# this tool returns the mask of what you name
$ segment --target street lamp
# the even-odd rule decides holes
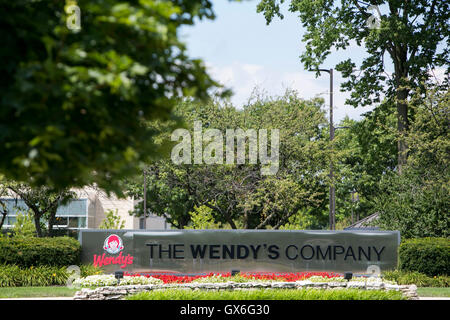
[[[145,231],[146,227],[146,221],[147,215],[146,198],[147,189],[146,182],[146,169],[145,167],[143,171],[144,179],[144,189],[143,202],[144,200],[143,207],[144,215],[143,222],[142,226]]]
[[[331,160],[330,167],[330,173],[329,175],[331,183],[330,184],[330,192],[329,190],[330,195],[329,216],[330,230],[335,230],[335,192],[334,181],[333,164]],[[330,126],[330,141],[333,141],[334,137],[334,133],[335,129],[333,123],[333,69],[317,69],[315,70],[308,70],[310,71],[321,72],[321,71],[329,73],[330,77],[330,106],[329,110]]]

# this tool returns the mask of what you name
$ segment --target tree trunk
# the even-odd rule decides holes
[[[40,224],[40,219],[41,215],[37,215],[35,211],[34,216],[34,220],[37,236],[38,237],[42,237],[42,232]]]
[[[51,209],[48,221],[48,235],[49,237],[53,237],[53,226],[55,222],[57,207]]]
[[[408,101],[407,101],[409,93],[408,84],[408,76],[409,72],[408,61],[408,47],[399,43],[395,43],[393,51],[390,51],[391,57],[393,61],[395,72],[395,77],[394,79],[396,91],[397,122],[398,144],[398,151],[397,155],[398,163],[398,171],[400,175],[407,162],[407,153],[406,136],[408,132]]]
[[[4,202],[0,201],[0,205],[2,208],[2,212],[1,210],[2,216],[2,218],[0,222],[0,231],[3,225],[5,220],[8,213],[8,210],[6,208],[6,204]]]
[[[245,208],[244,210],[243,223],[244,221],[243,225],[243,229],[248,229],[248,209]]]
[[[6,218],[7,214],[7,212],[2,212],[2,218],[0,222],[0,231],[2,227]]]

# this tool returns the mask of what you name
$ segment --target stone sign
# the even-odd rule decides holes
[[[131,272],[162,272],[185,273],[228,272],[234,270],[245,272],[292,272],[315,271],[366,273],[371,267],[382,271],[397,268],[397,251],[401,234],[397,231],[317,231],[283,230],[171,230],[161,231],[139,230],[82,230],[79,235],[82,248],[82,262],[100,266],[109,272],[120,270]]]

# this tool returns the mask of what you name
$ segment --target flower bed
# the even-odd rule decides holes
[[[395,285],[383,282],[380,278],[365,278],[364,281],[344,281],[342,282],[328,279],[317,276],[313,276],[307,280],[291,281],[259,281],[237,282],[232,281],[222,282],[206,282],[200,283],[193,281],[189,283],[168,283],[162,284],[105,286],[93,289],[84,288],[77,292],[74,297],[75,300],[115,300],[122,299],[128,296],[145,292],[155,292],[173,290],[180,290],[185,292],[188,296],[198,291],[213,291],[222,292],[227,295],[228,292],[260,290],[273,290],[272,292],[279,290],[308,290],[331,291],[341,290],[372,291],[399,291],[405,298],[412,299],[417,299],[417,289],[415,285],[407,286],[403,286]],[[150,278],[139,276],[135,276],[136,279],[148,279]],[[198,278],[207,281],[208,277]]]
[[[136,277],[151,277],[162,280],[164,284],[173,283],[209,283],[226,282],[230,281],[234,282],[265,281],[277,281],[294,282],[308,279],[312,281],[324,281],[324,282],[332,280],[334,282],[345,281],[341,274],[322,272],[300,272],[298,273],[240,273],[236,275],[231,275],[231,273],[211,273],[200,275],[191,276],[166,274],[158,274],[124,273],[125,276]]]
[[[86,288],[93,287],[117,286],[117,280],[114,275],[92,275],[87,277],[77,279],[73,282],[73,286],[78,287],[82,287]],[[151,277],[137,276],[124,276],[120,281],[120,286],[131,285],[156,285],[163,284],[162,280]]]
[[[253,289],[251,290],[269,289],[273,290],[312,289],[333,290],[337,289],[356,290],[364,290],[401,291],[404,296],[410,299],[417,298],[416,286],[398,286],[396,282],[374,277],[355,277],[350,281],[345,280],[343,276],[336,273],[314,272],[302,272],[298,273],[241,273],[234,275],[230,273],[212,273],[194,276],[167,274],[136,274],[125,273],[118,286],[117,281],[113,275],[96,275],[76,280],[74,284],[84,288],[77,292],[74,299],[79,300],[89,300],[120,299],[137,293],[162,290],[195,290],[231,291]]]
[[[131,285],[141,285],[186,284],[192,283],[193,284],[238,283],[288,283],[306,281],[313,283],[345,283],[347,282],[342,275],[336,273],[316,272],[302,272],[298,273],[241,273],[234,275],[230,273],[211,273],[193,276],[165,274],[156,274],[124,273],[124,278],[120,280],[120,286]],[[87,277],[78,279],[73,282],[74,286],[83,287],[92,287],[117,286],[117,279],[112,275],[93,275]],[[372,284],[382,282],[386,284],[396,285],[395,281],[372,277],[358,277],[353,279],[353,282],[367,283]]]

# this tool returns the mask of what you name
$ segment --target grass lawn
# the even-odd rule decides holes
[[[319,299],[332,300],[371,300],[398,299],[400,297],[394,293],[386,295],[383,292],[371,291],[347,290],[338,292],[334,291],[326,294],[320,294],[318,290],[297,290],[293,291],[288,289],[267,291],[263,290],[229,292],[217,292],[174,290],[173,289],[140,294],[127,298],[135,300],[195,300],[210,299],[215,300],[222,299],[231,300],[235,299],[240,300],[315,300]],[[78,289],[70,288],[63,286],[52,286],[50,287],[0,287],[0,298],[56,297],[73,297],[75,293]],[[444,287],[440,288],[432,287],[419,287],[417,290],[419,296],[424,297],[450,297],[450,287]]]
[[[127,297],[127,300],[400,300],[404,299],[401,293],[396,291],[382,291],[374,290],[370,291],[353,289],[337,290],[328,290],[306,289],[297,290],[293,289],[267,289],[224,291],[206,291],[200,290],[196,291],[179,289],[169,289],[165,290],[158,290],[147,292],[139,293],[135,295]]]
[[[417,292],[420,297],[450,297],[450,287],[439,287],[441,288],[435,287],[417,287]]]
[[[80,289],[69,288],[65,286],[48,286],[46,287],[0,287],[0,298],[20,298],[43,297],[73,297],[76,291]]]

